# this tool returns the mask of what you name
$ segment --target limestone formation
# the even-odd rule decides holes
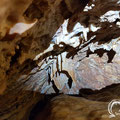
[[[98,90],[114,83],[119,83],[119,59],[120,53],[119,49],[120,23],[120,0],[11,0],[1,0],[0,3],[0,120],[27,120],[30,112],[33,107],[39,100],[43,99],[42,93],[46,94],[57,93],[78,94],[80,88],[98,89]],[[78,112],[72,111],[70,119],[83,119],[87,120],[89,116],[94,119],[99,119],[93,115],[94,114],[100,116],[99,112],[94,113],[95,107],[94,105],[98,104],[102,110],[103,119],[107,119],[104,115],[103,111],[108,103],[104,103],[87,100],[89,98],[84,98],[58,97],[58,102],[65,99],[65,104],[70,104],[72,100],[76,103],[80,101],[80,109],[86,110],[88,106],[92,104],[94,107],[92,108],[89,107],[88,113],[84,114],[78,110]],[[68,108],[62,111],[57,111],[59,104],[54,108],[57,102],[53,102],[53,109],[50,119],[62,119],[58,117],[60,116],[64,118],[64,119],[69,119],[60,112],[69,112]],[[64,26],[64,21],[68,21],[68,25]],[[80,113],[81,117],[76,115]],[[117,89],[119,92],[119,87]],[[102,95],[104,95],[103,91]]]

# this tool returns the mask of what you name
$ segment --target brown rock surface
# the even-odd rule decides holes
[[[53,36],[64,20],[65,19],[69,18],[74,12],[74,11],[75,10],[71,11],[67,8],[67,3],[64,2],[64,0],[59,0],[61,1],[55,0],[51,1],[47,0],[35,0],[33,1],[29,0],[25,1],[21,0],[16,0],[10,1],[6,0],[2,0],[0,3],[0,39],[0,120],[24,120],[28,119],[28,115],[31,108],[38,100],[42,99],[42,97],[39,93],[33,92],[38,90],[38,92],[39,92],[42,86],[41,86],[46,80],[47,76],[44,71],[39,73],[39,68],[36,69],[38,73],[34,72],[33,72],[36,66],[37,66],[37,62],[33,60],[37,54],[38,54],[44,51],[49,46]],[[33,27],[22,34],[17,33],[13,34],[9,34],[9,29],[14,25],[17,23],[21,22],[25,22],[24,17],[29,22],[36,20],[37,20],[34,26]],[[82,5],[81,4],[77,4],[77,8]],[[39,79],[38,78],[39,76],[43,77]],[[36,74],[33,77],[32,74]],[[34,79],[36,80],[35,82]]]
[[[32,3],[25,12],[25,14],[24,15],[26,19],[31,20],[37,19],[37,21],[36,23],[32,28],[21,35],[15,34],[11,34],[13,35],[6,34],[0,41],[0,53],[1,51],[0,58],[0,72],[1,70],[0,77],[1,77],[0,84],[1,88],[0,91],[1,95],[5,89],[7,85],[11,79],[17,79],[22,74],[26,72],[24,71],[29,71],[34,68],[35,64],[36,64],[33,60],[36,55],[42,52],[49,47],[51,41],[54,34],[62,23],[63,23],[64,19],[66,19],[72,15],[72,14],[68,9],[68,8],[64,6],[65,3],[67,7],[67,4],[63,1],[48,1],[44,0],[38,1],[36,0],[32,2]],[[29,66],[28,69],[28,70],[23,67],[24,66]],[[63,12],[63,11],[66,11],[64,15]],[[79,7],[82,4],[78,4]],[[20,10],[21,14],[22,13],[21,11],[21,7]],[[35,13],[32,14],[31,11]],[[17,76],[16,78],[14,77]]]
[[[41,120],[41,118],[47,120],[119,120],[120,118],[119,114],[118,115],[115,113],[119,113],[120,106],[119,104],[114,105],[113,103],[112,110],[112,111],[115,116],[115,117],[110,118],[110,114],[108,111],[108,104],[114,99],[115,101],[115,98],[118,102],[119,103],[120,95],[118,91],[120,89],[120,85],[113,85],[98,91],[93,91],[85,89],[87,90],[82,90],[80,94],[84,96],[84,97],[77,96],[77,97],[74,96],[62,95],[55,97],[50,101],[42,113],[41,111],[38,116],[37,116],[35,120]]]
[[[38,100],[42,99],[40,92],[46,93],[50,93],[55,90],[56,91],[61,90],[64,86],[63,93],[75,93],[81,88],[86,88],[99,89],[113,83],[118,83],[119,73],[119,43],[115,44],[109,42],[115,39],[119,42],[120,31],[119,14],[120,4],[119,0],[105,0],[107,1],[99,0],[91,0],[87,6],[88,0],[81,1],[79,0],[36,0],[25,0],[27,1],[19,0],[1,0],[0,5],[0,120],[24,120],[28,119],[28,114],[32,107]],[[34,58],[39,54],[44,52],[52,43],[53,37],[58,29],[64,21],[64,20],[70,18],[69,23],[68,30],[71,31],[78,20],[82,27],[80,33],[75,34],[74,36],[79,36],[79,40],[80,44],[74,47],[67,43],[63,42],[59,44],[54,44],[53,50],[41,55],[43,56],[38,59],[35,62]],[[87,110],[87,104],[99,104],[102,110],[106,112],[105,105],[106,107],[106,103],[102,104],[101,102],[90,101],[83,98],[79,100],[69,97],[63,97],[64,102],[62,103],[66,105],[67,100],[69,105],[73,100],[73,103],[81,102],[80,109],[84,103],[85,110]],[[25,22],[36,22],[33,26],[22,34],[17,33],[9,34],[9,31],[16,23]],[[44,60],[47,61],[46,58],[51,56],[56,59],[56,65],[52,75],[55,76],[48,76],[46,67],[42,69],[38,64],[43,63],[40,61]],[[108,59],[105,54],[102,58],[98,58],[102,55],[95,55],[97,51],[101,49],[106,52],[112,51],[117,52],[112,61],[108,61]],[[65,57],[63,67],[59,62],[60,56],[62,53],[66,55]],[[62,111],[57,112],[49,119],[54,119],[53,116],[60,117],[62,112]],[[115,12],[112,17],[108,15],[103,15],[111,10]],[[53,84],[48,84],[49,81],[47,81],[49,77],[55,79]],[[65,87],[63,82],[66,81],[66,76],[69,77],[71,79],[65,84],[69,84]],[[85,116],[89,116],[89,112],[95,110],[95,107],[92,107],[93,110],[89,109],[87,114],[82,118],[87,119]],[[72,118],[79,119],[79,111],[76,115],[71,117]],[[69,112],[68,107],[63,111]],[[61,75],[63,77],[62,82],[57,79],[61,79]],[[55,111],[62,106],[55,107]],[[91,113],[94,119],[98,118]],[[98,47],[94,46],[98,41]],[[94,115],[100,116],[99,112]],[[84,51],[85,49],[85,53],[81,54],[79,53]],[[66,118],[63,113],[61,117]],[[58,101],[59,104],[59,99],[63,98],[59,96]],[[109,43],[112,44],[109,49]],[[91,28],[95,26],[95,29]],[[73,60],[68,58],[74,58]],[[63,75],[64,73],[67,75],[65,76]],[[52,88],[54,84],[54,90]],[[104,113],[102,112],[104,118]],[[46,65],[49,67],[49,64]],[[37,95],[36,92],[39,92]],[[109,18],[113,18],[112,20]],[[107,58],[107,62],[105,61]],[[71,89],[69,88],[74,87]],[[74,114],[74,108],[73,111]]]
[[[5,0],[1,0],[0,3],[0,38],[4,36],[5,36],[5,35],[13,25],[19,22],[25,22],[25,20],[23,16],[24,11],[27,9],[30,4],[31,4],[32,0],[25,0],[27,1],[21,0],[11,0],[13,1]]]

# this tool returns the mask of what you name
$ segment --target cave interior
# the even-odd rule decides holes
[[[14,1],[6,0],[1,0],[0,3],[0,120],[120,120],[120,63],[120,0],[12,0]]]

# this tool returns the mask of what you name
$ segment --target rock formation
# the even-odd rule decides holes
[[[11,0],[13,1],[5,0],[1,0],[0,5],[0,74],[0,120],[24,120],[28,119],[29,113],[33,106],[44,96],[39,93],[46,93],[48,94],[56,92],[57,93],[61,93],[78,94],[80,88],[101,89],[108,85],[115,83],[119,83],[119,54],[120,18],[120,1],[118,0],[57,0]],[[79,98],[63,97],[63,100],[68,101],[69,105],[70,103],[69,99],[73,99],[75,102],[78,101],[85,103],[85,108],[89,105],[94,104],[94,100],[89,104],[89,100],[83,98]],[[64,26],[60,26],[67,20],[68,22],[66,33],[62,33],[62,30],[66,29]],[[53,68],[51,68],[51,63],[53,64]],[[65,109],[67,113],[69,109]],[[59,116],[62,114],[58,112]],[[102,103],[97,103],[100,105]],[[59,97],[56,99],[60,99]]]
[[[120,84],[114,84],[112,85],[107,87],[100,90],[92,91],[94,90],[88,89],[82,89],[80,90],[80,94],[76,96],[60,95],[56,97],[55,97],[50,100],[50,99],[49,95],[45,101],[50,101],[46,104],[44,104],[43,110],[30,115],[30,119],[31,120],[32,117],[34,120],[46,119],[44,120],[74,120],[111,120],[109,119],[115,120],[119,120],[120,116],[119,112],[120,104],[120,96],[119,92],[117,92],[120,88]],[[38,106],[40,106],[40,104],[43,104],[41,101]],[[36,109],[37,111],[37,107],[33,109]]]

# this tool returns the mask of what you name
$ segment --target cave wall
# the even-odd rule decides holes
[[[27,119],[28,114],[31,108],[38,100],[42,99],[42,96],[38,93],[33,91],[33,88],[37,86],[35,84],[33,87],[29,86],[32,81],[28,81],[27,77],[35,71],[31,70],[38,66],[37,65],[38,61],[33,61],[36,55],[48,48],[53,36],[61,24],[63,23],[64,19],[66,19],[70,17],[80,6],[84,6],[84,4],[81,4],[78,0],[77,4],[72,7],[73,3],[67,1],[61,0],[51,0],[53,1],[45,0],[38,0],[30,1],[32,0],[22,1],[24,0],[4,1],[2,0],[0,4],[1,8],[0,7],[1,11],[0,15],[1,19],[0,38],[0,89],[0,119],[3,120],[8,119],[6,120],[11,120],[15,119],[18,120]],[[36,21],[35,25],[33,27],[22,34],[17,33],[11,34],[9,34],[10,29],[17,23],[21,22],[26,23],[31,23],[35,22]],[[24,84],[27,83],[26,85]]]
[[[119,23],[120,12],[119,10],[120,6],[119,1],[112,1],[108,0],[108,1],[92,1],[84,7],[83,11],[79,11],[75,14],[69,19],[65,20],[53,37],[52,42],[48,49],[44,51],[44,53],[38,55],[35,59],[41,60],[41,59],[45,58],[43,62],[39,63],[42,68],[40,69],[45,69],[50,75],[51,80],[57,87],[61,92],[68,94],[79,94],[79,89],[84,88],[89,88],[94,90],[103,88],[114,83],[120,83],[119,76],[119,44],[120,36],[119,38],[120,28],[120,21]],[[49,87],[52,85],[50,83]]]
[[[34,105],[38,100],[42,99],[42,96],[40,94],[41,88],[43,84],[48,78],[47,74],[45,70],[40,71],[40,66],[37,65],[47,57],[51,55],[56,56],[66,51],[70,54],[67,55],[68,58],[73,56],[77,54],[82,48],[74,48],[69,45],[65,44],[61,48],[58,44],[54,46],[54,50],[44,55],[35,61],[34,58],[40,53],[44,52],[50,45],[54,35],[58,29],[64,21],[64,20],[69,18],[68,28],[68,32],[71,32],[78,21],[85,29],[91,28],[89,25],[93,24],[97,27],[100,27],[100,30],[96,31],[89,31],[87,39],[84,36],[83,40],[82,49],[89,45],[89,43],[94,43],[98,42],[101,45],[109,42],[113,39],[118,38],[120,33],[119,24],[119,18],[112,21],[107,20],[100,21],[100,17],[110,10],[117,11],[119,12],[120,6],[119,0],[105,0],[107,1],[99,0],[94,1],[83,0],[85,1],[79,0],[75,0],[77,1],[71,0],[72,1],[66,0],[33,0],[34,1],[28,0],[25,2],[22,0],[18,0],[20,1],[15,0],[11,2],[6,0],[6,3],[2,0],[0,4],[1,13],[0,16],[1,20],[0,29],[0,73],[0,117],[1,120],[6,120],[4,119],[11,120],[16,119],[18,120],[27,119],[28,113]],[[17,33],[9,34],[10,29],[18,22],[28,23],[28,24],[36,22],[31,28],[22,34]],[[89,1],[88,8],[93,4],[96,6],[91,9],[84,8]],[[96,39],[89,39],[96,34]],[[42,74],[44,77],[38,79]],[[19,8],[16,4],[20,4]],[[89,50],[92,51],[94,54],[94,50]],[[77,57],[80,58],[79,54]],[[90,69],[87,67],[88,71]]]

